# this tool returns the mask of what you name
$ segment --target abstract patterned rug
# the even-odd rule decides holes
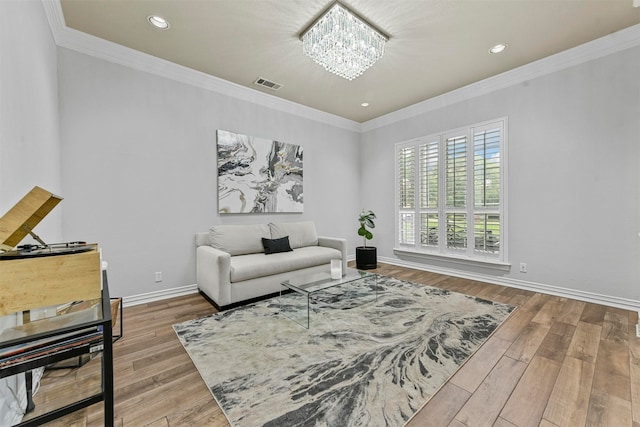
[[[274,298],[173,326],[180,340],[215,398],[233,427],[278,426],[402,426],[455,372],[511,313],[515,307],[427,286],[376,275],[351,283],[348,296],[339,285],[322,293],[311,306],[311,324],[308,330],[280,314],[279,298]],[[377,288],[377,299],[371,297]]]

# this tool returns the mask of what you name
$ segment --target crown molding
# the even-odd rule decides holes
[[[634,47],[640,46],[640,24],[639,24],[592,41],[497,75],[404,108],[366,122],[362,123],[362,132],[373,130],[441,108],[518,84],[574,66]]]
[[[60,0],[42,0],[47,19],[56,45],[94,57],[131,68],[205,89],[214,92],[314,121],[357,132],[361,132],[361,124],[357,122],[249,88],[188,68],[82,32],[66,26]]]
[[[56,45],[124,66],[177,81],[314,121],[360,133],[376,129],[441,108],[511,86],[640,45],[640,24],[628,28],[584,44],[438,96],[412,105],[366,122],[360,123],[287,100],[230,82],[99,38],[79,31],[66,26],[60,0],[42,0],[45,11]]]

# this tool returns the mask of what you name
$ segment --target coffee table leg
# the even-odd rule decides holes
[[[307,301],[307,305],[306,310],[307,308],[306,315],[306,328],[309,329],[310,327],[310,296],[308,293],[306,296]]]
[[[281,285],[279,297],[280,313],[284,316],[295,322],[301,326],[307,329],[309,328],[309,300],[308,295],[297,292],[282,284]],[[288,299],[291,303],[286,303]]]
[[[374,276],[375,288],[375,299],[377,302],[378,298],[378,294],[377,277],[379,276]]]

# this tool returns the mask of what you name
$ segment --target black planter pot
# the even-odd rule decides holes
[[[361,246],[356,248],[356,268],[362,270],[373,269],[377,268],[377,251],[376,247],[369,247]]]

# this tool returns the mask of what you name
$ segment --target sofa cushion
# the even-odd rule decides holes
[[[233,256],[238,255],[250,254],[264,252],[261,238],[272,238],[268,224],[254,224],[252,225],[219,225],[210,227],[210,245],[215,248],[227,252]]]
[[[196,247],[205,246],[210,246],[210,233],[208,232],[197,232],[195,238]]]
[[[270,239],[262,238],[262,242],[264,249],[266,255],[283,252],[292,252],[289,241],[288,236],[276,239]]]
[[[285,236],[289,236],[289,241],[292,249],[295,249],[308,246],[318,246],[318,238],[315,226],[312,221],[305,221],[303,222],[275,223],[269,223],[272,238],[280,238]]]
[[[295,249],[291,252],[276,253],[268,256],[264,254],[250,254],[231,257],[230,272],[230,278],[232,283],[285,272],[326,264],[329,272],[329,264],[331,259],[337,258],[341,258],[342,255],[340,251],[336,249],[318,246],[309,246],[301,248]]]

